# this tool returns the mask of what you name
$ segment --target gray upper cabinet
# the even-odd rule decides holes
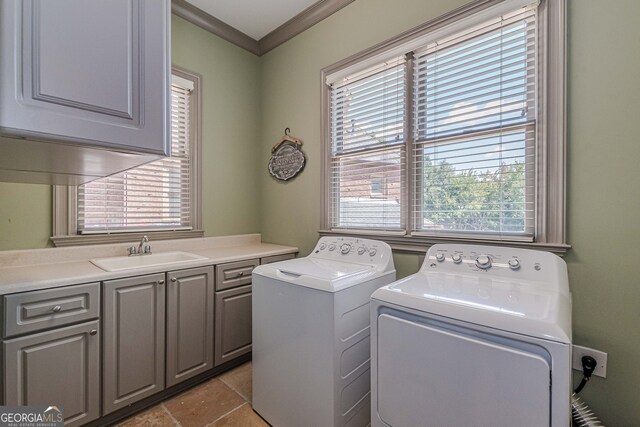
[[[25,405],[58,406],[63,408],[66,426],[82,425],[100,416],[99,388],[100,380],[99,361],[100,339],[98,320],[4,341],[3,345],[4,361],[4,404],[11,406]]]
[[[103,410],[105,415],[164,389],[165,345],[165,275],[162,273],[103,282],[103,325],[104,329],[103,364]]]
[[[0,168],[9,171],[32,171],[34,176],[78,174],[92,179],[96,176],[110,174],[170,153],[170,0],[120,0],[98,1],[74,0],[3,0],[0,4],[0,133],[8,137],[0,140]],[[36,157],[22,160],[28,152]],[[51,154],[60,161],[46,160]]]
[[[214,271],[212,266],[192,269],[171,272],[167,273],[168,280],[167,299],[167,355],[166,378],[168,387],[213,368],[214,308]]]

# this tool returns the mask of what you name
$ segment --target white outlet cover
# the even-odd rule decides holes
[[[607,353],[597,350],[589,348],[576,345],[573,345],[572,354],[572,365],[573,369],[583,372],[582,364],[581,360],[583,356],[591,356],[597,361],[597,365],[592,375],[600,376],[598,377],[606,378]]]

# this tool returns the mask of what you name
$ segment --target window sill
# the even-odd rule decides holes
[[[411,236],[372,231],[346,230],[335,231],[331,230],[318,230],[319,236],[342,236],[370,238],[385,242],[390,245],[394,252],[423,255],[427,252],[428,248],[434,244],[441,243],[449,243],[470,244],[503,246],[546,251],[562,256],[572,247],[568,244],[554,243],[545,243],[514,241],[480,239],[466,238],[457,239],[448,237],[422,236]]]
[[[152,240],[168,240],[194,238],[204,237],[204,230],[169,230],[165,231],[139,232],[105,234],[70,235],[56,236],[50,238],[55,247],[77,246],[116,243],[132,242],[139,241],[145,235],[149,236]]]

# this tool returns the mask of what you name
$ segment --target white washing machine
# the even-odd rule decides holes
[[[379,287],[393,282],[396,276],[390,247],[385,243],[372,240],[341,237],[322,237],[308,257],[259,266],[253,272],[252,318],[253,330],[252,364],[253,368],[253,409],[274,427],[321,426],[367,426],[370,421],[370,296]]]
[[[549,252],[486,246],[439,244],[431,247],[419,272],[376,291],[372,296],[371,316],[372,336],[372,426],[414,427],[419,426],[530,427],[553,426],[568,427],[571,422],[571,301],[565,261]]]

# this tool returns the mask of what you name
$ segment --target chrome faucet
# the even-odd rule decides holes
[[[144,244],[149,242],[149,239],[147,235],[144,235],[141,239],[140,243],[137,250],[137,253],[140,254],[146,253],[146,248],[143,249]]]
[[[149,239],[147,235],[144,235],[141,239],[141,240],[137,248],[134,246],[132,246],[128,248],[129,256],[140,255],[151,254],[151,247],[150,245],[146,245],[144,244],[149,242]]]

